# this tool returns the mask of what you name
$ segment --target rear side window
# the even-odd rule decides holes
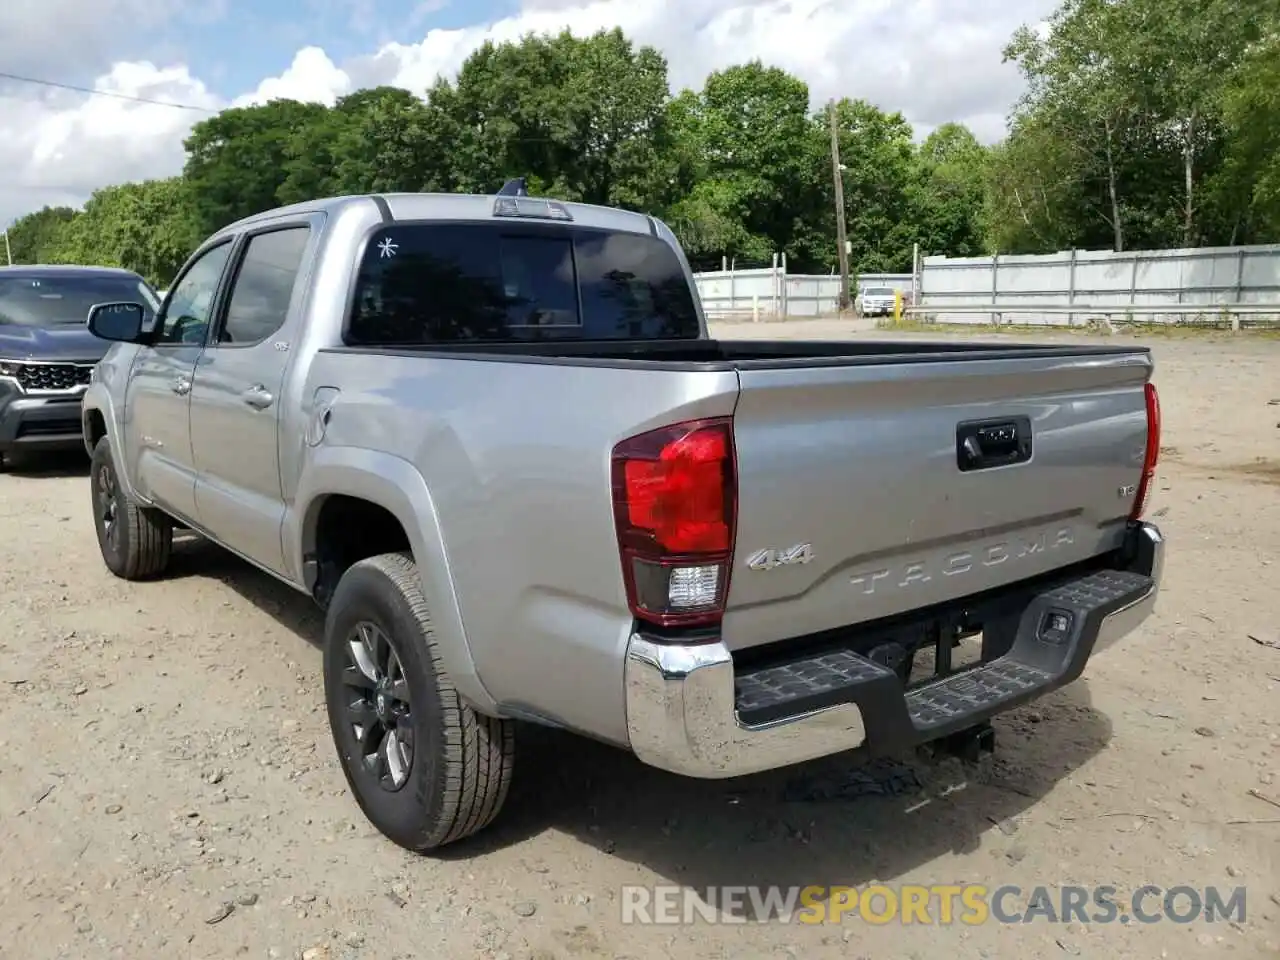
[[[514,225],[506,223],[400,224],[379,230],[370,240],[358,273],[353,310],[345,340],[350,344],[374,345],[561,340],[693,339],[700,333],[695,303],[679,260],[672,248],[656,237],[559,225]]]

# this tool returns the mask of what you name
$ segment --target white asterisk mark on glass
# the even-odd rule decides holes
[[[398,249],[398,245],[389,238],[385,238],[378,243],[378,248],[380,252],[380,257],[385,258],[390,258],[394,256]]]

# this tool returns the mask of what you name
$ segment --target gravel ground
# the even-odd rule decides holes
[[[1159,612],[1124,643],[1092,660],[1083,680],[997,722],[998,753],[976,766],[908,758],[858,773],[837,759],[726,783],[687,781],[646,768],[617,750],[538,730],[522,730],[517,781],[502,821],[480,838],[436,858],[409,857],[373,833],[348,795],[330,740],[322,700],[319,618],[307,602],[203,541],[184,542],[166,581],[126,586],[105,572],[92,533],[85,462],[76,457],[1,476],[0,481],[0,807],[0,958],[506,958],[1006,957],[1010,958],[1280,956],[1280,809],[1266,800],[1280,795],[1280,342],[1243,338],[1153,338],[1166,421],[1161,482],[1153,509],[1171,544]],[[1142,885],[1247,888],[1244,923],[900,925],[846,917],[843,925],[755,924],[623,925],[623,885],[874,884],[1113,885],[1123,894]],[[719,336],[851,336],[851,323],[815,322],[717,328]]]

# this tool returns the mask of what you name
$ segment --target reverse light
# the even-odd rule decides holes
[[[663,627],[717,624],[723,616],[735,536],[737,487],[731,419],[714,418],[671,425],[624,440],[614,447],[612,459],[612,489],[615,520],[628,603],[635,617]]]
[[[1134,521],[1140,520],[1145,511],[1155,480],[1155,474],[1158,463],[1161,429],[1161,414],[1157,388],[1149,381],[1145,386],[1145,400],[1147,425],[1146,442],[1142,472],[1130,517]]]

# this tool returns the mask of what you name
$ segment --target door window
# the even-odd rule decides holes
[[[201,344],[205,342],[214,304],[214,298],[231,249],[231,244],[228,240],[201,255],[181,278],[171,292],[156,345]]]
[[[280,329],[286,320],[296,280],[301,268],[310,233],[309,227],[299,226],[259,234],[250,238],[235,279],[225,316],[217,341],[218,346],[245,346],[260,343]]]

